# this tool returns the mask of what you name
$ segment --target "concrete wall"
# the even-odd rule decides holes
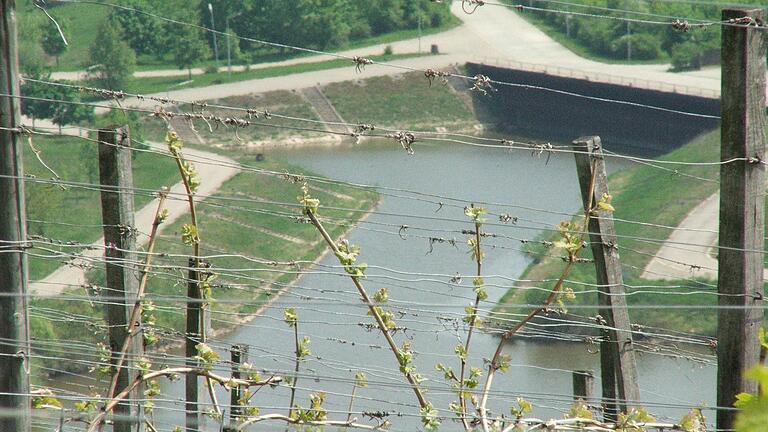
[[[569,142],[582,135],[599,135],[608,150],[637,155],[657,155],[671,151],[701,134],[719,126],[719,120],[696,117],[659,111],[646,108],[593,100],[541,90],[498,85],[497,90],[486,97],[474,92],[473,101],[477,112],[483,122],[494,124],[511,136],[527,137],[547,141]],[[491,77],[495,80],[551,88],[595,97],[627,101],[682,111],[719,116],[720,108],[719,100],[587,81],[469,63],[466,67],[468,75],[483,74]]]

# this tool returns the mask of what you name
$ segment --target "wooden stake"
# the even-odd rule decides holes
[[[30,430],[30,412],[28,360],[29,350],[27,305],[27,259],[22,242],[26,241],[26,215],[25,210],[22,153],[19,138],[20,100],[17,42],[15,0],[0,0],[0,93],[12,96],[0,98],[0,177],[0,245],[4,249],[0,257],[0,339],[10,342],[0,344],[0,410],[4,411],[0,419],[0,430],[25,432]]]
[[[132,308],[137,299],[140,275],[137,267],[136,238],[134,215],[133,184],[129,131],[127,127],[116,127],[98,131],[99,170],[100,174],[102,215],[105,248],[106,287],[101,294],[107,297],[106,317],[109,328],[109,340],[113,364],[117,362],[126,338]],[[129,344],[125,361],[119,371],[116,391],[126,388],[136,377],[134,362],[143,355],[142,337],[132,337]],[[131,426],[138,415],[137,408],[132,407],[131,398],[141,399],[140,388],[134,394],[117,406],[114,412],[115,418],[114,432],[133,432]]]
[[[232,375],[234,379],[248,378],[241,375],[240,368],[243,363],[248,363],[248,345],[233,345],[231,349]],[[234,428],[239,420],[239,418],[242,413],[242,409],[240,406],[240,400],[243,395],[243,389],[239,387],[232,389],[231,394],[230,407],[230,422]]]
[[[196,346],[201,343],[202,331],[201,319],[202,297],[200,282],[200,273],[198,269],[198,260],[194,258],[189,258],[188,290],[187,295],[188,299],[186,315],[186,333],[185,346],[186,364],[190,367],[197,367],[198,362],[193,357],[197,355]],[[198,375],[188,373],[185,377],[186,415],[186,427],[188,432],[197,432],[200,424]]]
[[[721,165],[720,178],[720,212],[718,274],[718,346],[717,407],[732,407],[737,393],[742,392],[757,394],[757,383],[744,378],[744,373],[759,362],[758,330],[762,324],[763,273],[765,168],[766,124],[765,110],[766,72],[766,48],[765,31],[752,27],[722,26],[722,44],[721,161],[744,158],[749,160],[738,160]],[[723,9],[723,20],[750,17],[757,23],[763,22],[764,14],[761,8],[748,9]],[[723,409],[717,412],[717,429],[733,429],[736,411]]]
[[[590,241],[596,269],[597,282],[600,286],[598,296],[600,315],[605,321],[605,341],[601,342],[601,373],[603,396],[606,407],[606,416],[611,420],[615,420],[616,410],[626,411],[639,406],[640,397],[631,327],[624,294],[623,280],[617,245],[617,241],[612,214],[598,209],[589,222]],[[596,173],[592,203],[597,204],[603,196],[609,193],[605,166],[602,154],[601,141],[598,136],[579,138],[573,142],[578,175],[584,206],[588,205],[593,162]]]

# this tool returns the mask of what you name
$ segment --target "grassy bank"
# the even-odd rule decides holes
[[[685,174],[717,180],[719,172],[718,166],[673,166],[674,171],[663,171],[650,166],[640,165],[612,175],[609,182],[617,219],[649,222],[660,225],[675,226],[698,204],[717,190],[717,184],[679,175]],[[663,305],[716,305],[717,296],[705,294],[685,295],[691,291],[716,291],[711,280],[652,281],[639,278],[644,268],[661,246],[658,242],[646,242],[619,237],[619,247],[625,284],[632,286],[643,286],[643,288],[627,288],[629,305],[656,306],[656,308],[629,309],[633,323],[656,326],[697,333],[714,334],[716,318],[713,310],[662,310]],[[684,162],[719,160],[719,131],[714,131],[701,137],[659,159]],[[535,286],[549,290],[555,282],[522,284],[509,290],[494,309],[498,313],[521,311],[513,305],[540,303],[548,294],[542,290],[525,289]],[[537,244],[529,249],[534,260],[519,279],[529,280],[552,280],[561,274],[564,263],[558,258],[538,258],[545,247]],[[595,293],[584,293],[585,287],[577,282],[596,283],[593,263],[579,263],[567,278],[575,283],[565,284],[576,292],[576,299],[568,303],[579,305],[597,305]],[[622,236],[666,239],[670,233],[668,229],[616,221],[617,234]],[[581,315],[594,315],[597,310],[577,308],[571,312]],[[586,248],[580,256],[591,259],[591,252]],[[557,240],[553,234],[548,240]],[[562,255],[562,251],[553,251],[558,255]]]
[[[197,203],[202,250],[202,256],[226,255],[208,260],[218,277],[213,283],[213,330],[218,331],[234,328],[240,320],[252,314],[297,278],[297,267],[290,265],[271,265],[264,262],[315,261],[327,248],[312,225],[297,223],[300,212],[296,204],[299,187],[280,176],[249,173],[241,173],[226,182],[216,194],[217,198]],[[155,272],[149,280],[147,298],[156,304],[156,326],[163,342],[178,342],[179,330],[185,327],[186,271],[188,257],[193,251],[181,242],[182,225],[190,221],[186,215],[174,223],[163,227],[155,250],[166,255],[155,260]],[[56,298],[32,300],[32,309],[37,312],[32,322],[33,336],[40,340],[75,340],[87,347],[88,355],[94,355],[95,343],[106,340],[106,328],[102,300],[94,296],[88,301],[75,301]],[[331,236],[340,236],[377,204],[379,195],[372,191],[345,188],[337,185],[313,185],[312,195],[320,199],[323,206],[350,209],[342,210],[321,209],[321,215],[337,222],[327,224]],[[270,171],[301,173],[301,169],[279,160],[257,161],[254,155],[244,155],[238,158],[242,163]],[[104,271],[97,269],[89,273],[89,282],[100,287],[104,285]],[[89,295],[84,289],[71,289],[66,292],[73,297]],[[86,366],[73,361],[63,369],[84,370]],[[61,315],[76,318],[56,322]],[[51,366],[50,362],[44,359],[39,366]]]
[[[437,126],[456,128],[478,123],[474,115],[450,87],[437,80],[430,86],[422,73],[414,72],[392,77],[386,76],[351,82],[336,83],[325,86],[323,90],[328,98],[346,121],[368,123],[392,128],[409,129],[428,128],[433,130]]]

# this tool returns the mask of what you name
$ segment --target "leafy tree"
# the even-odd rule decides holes
[[[60,57],[68,48],[61,36],[57,27],[53,23],[49,23],[46,27],[41,40],[43,50],[50,56],[54,56],[56,60],[56,66],[58,67]],[[66,33],[68,26],[68,21],[61,20],[58,24],[62,27],[62,32]]]
[[[94,110],[92,106],[81,104],[80,93],[75,89],[68,87],[58,87],[56,91],[57,95],[54,99],[71,102],[74,103],[53,103],[54,107],[51,119],[53,123],[59,126],[59,133],[61,133],[62,126],[79,124],[88,121],[92,121],[94,116]]]
[[[117,10],[112,13],[110,18],[122,31],[124,39],[136,54],[145,54],[152,55],[158,58],[162,58],[168,51],[167,45],[168,41],[165,24],[161,19],[138,12],[134,12],[129,10]],[[143,10],[151,13],[156,12],[150,3],[143,0],[124,0],[123,5],[134,9]]]
[[[187,69],[189,74],[189,79],[192,80],[191,68],[210,56],[210,50],[202,36],[200,30],[192,27],[185,26],[179,29],[176,34],[176,38],[172,51],[175,64],[181,69]]]
[[[196,11],[198,0],[165,0],[161,2],[153,0],[121,0],[121,5],[138,11],[121,9],[113,11],[110,18],[122,31],[125,40],[137,55],[150,55],[158,59],[162,59],[171,52],[174,42],[174,35],[180,25],[162,20],[155,16],[160,16],[192,23],[200,23],[200,19]]]
[[[343,0],[299,0],[293,5],[293,9],[298,13],[298,21],[294,24],[296,28],[295,36],[299,44],[324,49],[340,46],[349,41],[350,29],[349,23],[354,19],[350,2]]]
[[[359,6],[362,16],[366,19],[374,34],[380,34],[394,31],[401,27],[403,14],[403,0],[382,0],[378,2],[364,2]]]
[[[55,103],[40,100],[28,99],[23,99],[21,105],[22,114],[31,118],[33,128],[36,119],[45,118],[52,118],[54,114]],[[50,85],[29,81],[25,81],[21,88],[21,94],[24,96],[45,99],[56,99],[56,88]],[[51,79],[48,73],[44,75],[33,75],[34,78],[45,80]]]
[[[87,67],[98,85],[110,89],[117,90],[123,88],[135,70],[136,60],[135,52],[122,39],[113,22],[108,20],[102,24],[97,32],[97,37],[89,51],[89,58]]]

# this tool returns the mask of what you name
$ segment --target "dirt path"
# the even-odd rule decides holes
[[[665,243],[647,265],[641,277],[650,280],[663,280],[680,279],[692,277],[705,277],[716,280],[718,276],[717,271],[719,265],[712,248],[717,245],[719,225],[719,193],[715,193],[693,209],[670,235]],[[763,273],[768,279],[768,269]]]
[[[668,243],[664,243],[655,256],[647,264],[641,277],[645,279],[655,280],[670,279],[682,279],[696,276],[717,279],[717,261],[710,253],[712,246],[716,244],[717,240],[719,205],[719,194],[715,193],[693,209],[688,214],[668,238]]]
[[[83,257],[72,260],[42,280],[35,281],[30,284],[30,291],[35,295],[41,297],[48,297],[58,295],[67,287],[85,284],[86,267],[92,265],[94,261],[100,262],[103,256],[104,239],[102,237],[90,245],[94,248],[83,251]],[[189,148],[184,148],[184,155],[197,166],[202,183],[197,194],[203,196],[213,194],[228,180],[238,173],[237,163],[233,160],[213,153]],[[184,190],[183,184],[180,182],[171,187],[171,193],[166,203],[168,214],[164,227],[168,225],[188,212],[187,201],[183,198]],[[135,217],[135,226],[142,233],[146,233],[150,231],[158,201],[154,200],[136,212]],[[140,234],[137,240],[138,246],[146,244],[149,237],[145,234]],[[166,151],[165,145],[157,143],[150,143],[151,147],[156,150]],[[222,163],[228,166],[217,164]]]

